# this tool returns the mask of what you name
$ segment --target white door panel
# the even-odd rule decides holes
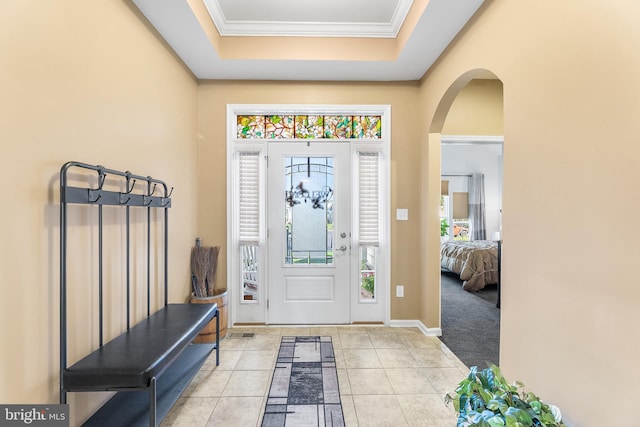
[[[304,143],[280,143],[270,142],[268,148],[268,215],[269,298],[268,321],[273,324],[327,324],[348,323],[350,319],[349,307],[350,265],[351,187],[350,144],[325,142],[308,145]]]
[[[325,277],[291,276],[285,276],[284,281],[284,302],[316,301],[335,302],[335,281],[333,277]]]

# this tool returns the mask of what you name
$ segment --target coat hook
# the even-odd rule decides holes
[[[153,187],[151,191],[148,195],[148,196],[152,196],[155,192],[157,184],[158,183],[154,183]]]
[[[131,200],[131,196],[128,196],[126,200],[123,200],[125,195],[129,193],[121,193],[120,196],[120,204],[125,204],[125,205]]]
[[[152,204],[153,200],[153,198],[149,195],[150,196],[145,196],[143,201],[144,206],[150,206]],[[148,202],[144,201],[145,200],[147,200],[148,198]]]
[[[89,202],[91,203],[95,203],[103,196],[101,195],[103,194],[99,193],[97,198],[96,198],[93,200],[90,199],[92,198],[89,198]]]
[[[98,190],[101,190],[103,186],[106,179],[106,175],[104,166],[98,165],[98,171],[99,175],[98,182]]]
[[[171,187],[171,190],[170,190],[168,195],[166,196],[167,198],[171,197],[172,193],[174,189],[174,187]]]
[[[135,186],[136,182],[136,179],[133,179],[133,182],[130,188],[128,188],[128,184],[131,179],[131,174],[128,170],[126,173],[127,187],[127,191],[123,194],[130,194],[133,190]]]

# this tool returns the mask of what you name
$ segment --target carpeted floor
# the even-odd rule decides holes
[[[482,369],[492,364],[499,365],[499,348],[500,310],[496,307],[497,295],[497,285],[491,285],[478,292],[468,292],[462,289],[462,284],[457,275],[442,272],[441,277],[441,292],[442,298],[441,309],[443,334],[439,339],[464,363],[468,366],[477,366]]]
[[[331,336],[282,336],[280,347],[263,418],[262,427],[315,426],[344,427],[345,423],[341,404],[334,351]]]

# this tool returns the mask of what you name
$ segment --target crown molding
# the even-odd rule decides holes
[[[413,0],[399,0],[392,17],[388,23],[378,22],[367,23],[359,22],[302,22],[280,21],[259,21],[251,20],[243,21],[227,19],[219,1],[204,0],[204,4],[208,11],[216,28],[221,36],[254,37],[323,37],[335,38],[342,37],[385,38],[396,38],[413,3]]]

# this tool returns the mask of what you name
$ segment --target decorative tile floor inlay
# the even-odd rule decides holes
[[[324,426],[339,427],[345,425],[338,384],[338,378],[332,340],[330,336],[282,336],[280,347],[261,427],[314,426]]]

